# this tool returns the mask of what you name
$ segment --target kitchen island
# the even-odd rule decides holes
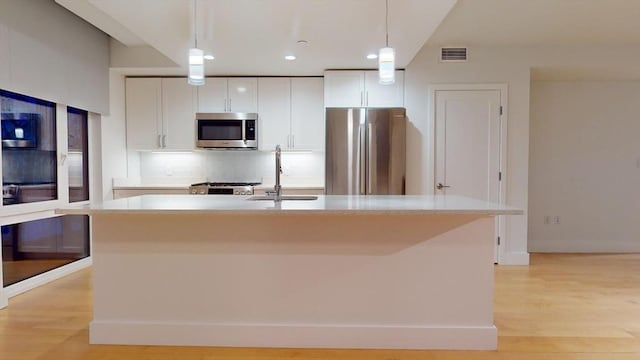
[[[57,210],[61,214],[88,214],[92,218],[94,318],[90,326],[90,342],[97,344],[202,345],[209,346],[446,349],[496,349],[497,331],[493,323],[493,273],[495,216],[523,214],[520,209],[456,196],[320,196],[315,201],[251,201],[242,196],[183,195],[146,195]]]

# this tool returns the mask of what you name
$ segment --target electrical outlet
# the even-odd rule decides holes
[[[560,224],[560,217],[558,216],[554,216],[551,218],[552,224]]]

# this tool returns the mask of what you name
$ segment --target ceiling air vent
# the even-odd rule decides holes
[[[441,49],[441,55],[440,60],[443,62],[467,62],[467,47],[446,47]]]

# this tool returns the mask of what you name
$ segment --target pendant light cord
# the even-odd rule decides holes
[[[194,35],[195,39],[194,44],[195,42],[195,48],[198,48],[197,37],[197,22],[196,20],[197,12],[196,8],[197,0],[194,0],[193,3],[193,13],[194,31]]]
[[[389,0],[386,0],[386,13],[385,22],[386,40],[386,47],[389,47],[388,42],[388,4]]]

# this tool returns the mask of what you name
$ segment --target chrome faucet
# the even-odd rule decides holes
[[[281,149],[280,145],[277,145],[275,151],[275,182],[274,189],[266,192],[268,196],[272,197],[274,201],[278,202],[282,200],[281,194],[281,190],[280,175],[282,173],[281,158]]]

